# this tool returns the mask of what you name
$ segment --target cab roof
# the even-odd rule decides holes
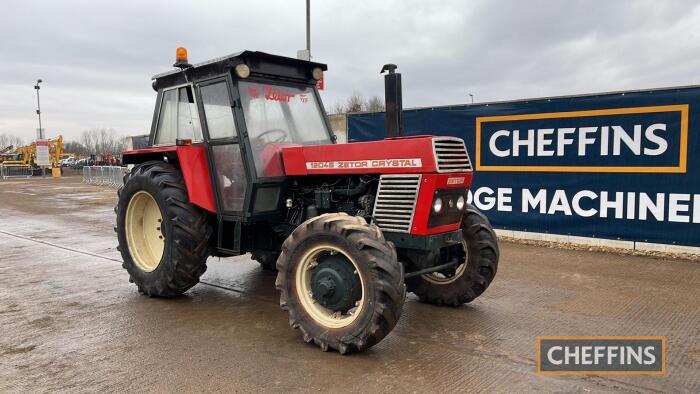
[[[312,77],[312,70],[317,67],[327,71],[327,64],[308,61],[256,51],[247,50],[195,64],[185,69],[176,69],[152,76],[154,90],[158,90],[187,83],[209,78],[230,72],[237,64],[246,64],[250,69],[250,77],[277,80],[284,80],[312,84],[317,83]],[[237,78],[234,72],[232,78]]]

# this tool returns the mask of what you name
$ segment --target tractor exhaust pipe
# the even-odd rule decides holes
[[[403,122],[401,74],[395,72],[397,66],[394,64],[385,64],[379,73],[382,74],[386,71],[389,72],[384,76],[385,82],[385,100],[386,122],[386,137],[389,138],[403,136]]]

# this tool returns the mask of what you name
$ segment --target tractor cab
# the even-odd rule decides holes
[[[209,175],[212,186],[210,194],[198,189],[189,190],[194,203],[219,215],[220,221],[217,247],[223,250],[238,251],[239,245],[230,234],[240,231],[240,222],[248,222],[279,214],[280,190],[286,180],[281,155],[281,147],[333,144],[335,141],[315,85],[328,67],[324,64],[304,61],[260,52],[245,51],[190,66],[185,48],[178,48],[175,70],[153,76],[152,87],[158,92],[150,135],[150,154],[144,155],[144,150],[124,152],[125,164],[136,164],[148,159],[166,159],[176,164],[183,157],[195,164],[189,172],[184,174],[188,184],[209,181],[200,179]]]

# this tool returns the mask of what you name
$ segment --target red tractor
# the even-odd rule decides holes
[[[176,297],[197,284],[209,256],[233,256],[249,253],[266,269],[276,270],[281,307],[288,311],[290,325],[301,330],[304,341],[345,353],[367,349],[387,336],[400,318],[407,290],[430,304],[457,306],[472,301],[486,290],[496,274],[499,255],[497,239],[487,218],[466,201],[473,173],[464,142],[459,138],[427,136],[387,138],[381,141],[336,144],[316,87],[327,65],[257,52],[246,51],[195,65],[187,64],[186,51],[179,47],[175,70],[152,77],[157,96],[148,148],[124,152],[124,163],[134,165],[119,191],[116,229],[125,268],[140,292],[149,296]],[[389,130],[401,134],[400,80],[392,67],[386,77]]]

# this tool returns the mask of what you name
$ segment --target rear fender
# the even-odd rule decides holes
[[[186,186],[190,202],[210,212],[216,213],[216,206],[212,189],[212,181],[209,173],[205,146],[182,146],[177,148],[178,159]]]
[[[190,202],[210,212],[215,213],[217,212],[207,161],[206,150],[205,146],[170,146],[166,147],[151,148],[134,151],[124,151],[124,164],[137,164],[152,160],[175,159],[179,164],[185,183]]]

